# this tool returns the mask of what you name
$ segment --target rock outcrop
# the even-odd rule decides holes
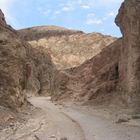
[[[78,67],[73,68],[61,71],[59,73],[57,76],[56,87],[58,87],[58,91],[55,93],[57,93],[54,98],[54,99],[61,100],[66,99],[71,100],[69,99],[76,100],[80,100],[86,102],[90,100],[91,100],[95,103],[103,104],[106,103],[110,103],[113,98],[115,99],[116,94],[118,86],[119,78],[119,59],[122,40],[120,39],[119,39],[107,47],[104,48],[99,54],[95,56],[91,59],[87,61],[83,64]]]
[[[131,105],[131,107],[140,109],[140,1],[138,0],[125,0],[120,9],[119,12],[118,16],[116,18],[116,23],[120,28],[123,35],[123,46],[121,51],[120,70],[120,88],[121,86],[122,97],[124,101],[130,108]]]
[[[1,10],[0,8],[0,22],[1,26],[7,26],[4,16],[4,15]]]
[[[0,105],[7,107],[9,107],[15,109],[19,107],[24,103],[24,99],[25,97],[22,91],[24,90],[25,86],[25,69],[24,69],[26,61],[26,51],[25,46],[21,44],[20,40],[17,39],[17,34],[16,36],[15,32],[12,32],[13,29],[6,24],[4,16],[2,12],[0,10]]]
[[[6,21],[5,20],[4,15],[0,9],[0,130],[12,124],[16,121],[20,120],[22,115],[19,115],[19,113],[23,108],[23,107],[27,108],[27,100],[26,100],[28,96],[43,95],[53,94],[54,90],[54,86],[53,86],[55,74],[57,72],[54,65],[51,60],[51,58],[44,48],[43,49],[39,48],[34,48],[31,46],[26,42],[19,37],[18,34],[11,26],[7,25]]]
[[[52,90],[53,90],[52,86],[53,82],[53,75],[55,72],[55,68],[51,60],[51,59],[47,53],[44,49],[42,50],[41,48],[37,49],[32,48],[30,45],[23,40],[20,39],[17,33],[13,28],[6,24],[5,17],[4,19],[4,15],[1,10],[0,13],[0,106],[11,108],[13,109],[11,110],[17,110],[26,102],[25,99],[29,94],[47,94],[51,91],[53,94]]]
[[[20,36],[31,44],[32,47],[37,48],[41,47],[47,50],[51,56],[52,60],[58,69],[64,69],[73,67],[78,66],[83,63],[87,60],[92,58],[94,56],[101,52],[102,49],[117,39],[110,36],[106,36],[99,33],[91,33],[87,34],[81,31],[70,30],[65,28],[54,26],[42,26],[40,27],[36,27],[24,29],[18,31]]]

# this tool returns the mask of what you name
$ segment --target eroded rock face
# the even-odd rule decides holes
[[[21,106],[26,102],[25,98],[30,94],[34,95],[39,94],[48,94],[49,92],[53,93],[52,83],[53,79],[53,74],[55,70],[55,68],[53,64],[52,63],[51,59],[45,50],[32,48],[29,44],[19,38],[17,32],[9,26],[7,25],[5,21],[4,15],[0,10],[0,106],[9,107],[7,108],[12,108],[12,110],[20,109]]]
[[[29,28],[21,30],[18,31],[20,36],[31,44],[32,47],[36,48],[40,48],[40,46],[49,52],[50,55],[53,61],[58,69],[64,69],[73,67],[78,66],[86,61],[86,60],[90,59],[94,56],[101,52],[103,48],[115,41],[117,39],[110,36],[106,36],[99,33],[92,33],[88,34],[84,33],[81,31],[77,31],[66,29],[61,27],[53,26],[40,26],[42,27],[37,27]]]
[[[70,99],[75,100],[80,100],[84,102],[88,102],[88,101],[92,100],[92,102],[100,104],[110,103],[116,99],[118,95],[116,95],[118,86],[119,78],[119,60],[121,45],[122,42],[121,39],[116,41],[110,45],[104,48],[99,54],[95,56],[91,59],[87,61],[83,64],[78,67],[73,68],[61,71],[60,72],[57,76],[56,86],[58,89],[54,98],[55,99],[59,100],[63,99],[70,100]]]
[[[28,54],[33,62],[33,64],[31,64],[29,63],[27,67],[29,72],[27,84],[27,88],[30,93],[34,95],[34,94],[47,95],[53,94],[54,90],[54,85],[53,87],[54,82],[54,78],[57,71],[54,64],[53,64],[50,56],[45,48],[41,47],[35,48],[31,46],[27,48],[29,50]]]
[[[24,67],[26,56],[26,50],[25,48],[17,38],[16,34],[13,31],[12,33],[12,28],[7,28],[8,26],[5,21],[3,13],[0,10],[0,105],[7,107],[9,107],[15,109],[21,106],[24,102],[24,100],[25,96],[24,96],[22,91],[24,88],[25,84]]]
[[[138,0],[125,0],[120,9],[119,12],[118,16],[116,18],[116,23],[120,28],[123,35],[123,46],[121,52],[120,69],[120,73],[121,81],[120,81],[122,96],[124,100],[128,105],[129,106],[140,108],[140,1]]]
[[[16,32],[11,26],[7,24],[3,13],[1,9],[0,10],[0,28],[6,30],[10,33],[11,31],[13,34],[13,31],[16,35]]]
[[[5,19],[3,12],[2,12],[0,8],[0,23],[1,25],[6,26],[7,25]]]

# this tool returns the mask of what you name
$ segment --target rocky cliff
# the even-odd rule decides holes
[[[120,69],[120,85],[121,89],[122,97],[124,101],[129,107],[136,108],[140,109],[140,13],[140,1],[138,0],[125,0],[125,1],[122,5],[116,18],[116,23],[120,28],[123,35],[123,46],[121,50]]]
[[[26,51],[25,46],[21,44],[21,43],[17,38],[17,36],[13,29],[6,24],[4,16],[2,12],[0,10],[0,105],[2,105],[6,107],[9,107],[14,109],[22,105],[24,101],[24,97],[25,97],[22,91],[25,87],[25,74],[24,76],[25,71],[24,69],[26,61]]]
[[[53,62],[54,62],[58,69],[63,69],[70,68],[76,66],[78,66],[87,60],[98,54],[102,49],[117,39],[110,36],[106,36],[99,33],[91,33],[87,34],[81,31],[70,30],[65,28],[54,26],[40,26],[42,27],[37,27],[29,28],[21,30],[18,31],[20,36],[27,41],[33,46],[31,47],[37,48],[41,47],[47,50],[49,53],[51,57]]]
[[[18,120],[20,120],[21,116],[20,114],[20,118],[17,112],[19,112],[24,108],[22,107],[27,107],[27,104],[26,97],[30,96],[41,95],[39,94],[47,95],[51,93],[53,94],[54,90],[53,85],[54,81],[53,81],[55,73],[56,72],[54,64],[53,64],[49,55],[45,49],[38,48],[34,48],[31,46],[26,42],[19,37],[18,34],[11,26],[7,25],[6,21],[5,20],[4,15],[0,9],[0,130],[10,124]]]
[[[73,68],[61,71],[59,73],[57,76],[56,87],[58,87],[58,91],[56,96],[54,98],[58,100],[64,99],[68,100],[72,99],[73,100],[79,100],[85,102],[91,100],[95,103],[103,104],[105,103],[109,103],[115,98],[118,86],[119,78],[119,59],[122,40],[120,39],[119,39],[107,47],[104,48],[100,53],[84,63],[78,67]]]
[[[4,16],[4,15],[1,10],[0,8],[0,23],[2,27],[3,25],[3,27],[7,26]]]
[[[19,38],[17,32],[8,25],[6,23],[4,16],[4,15],[1,10],[0,13],[0,106],[11,108],[14,110],[19,109],[25,102],[25,97],[29,95],[30,94],[45,94],[49,93],[52,88],[52,84],[53,74],[55,70],[55,68],[53,64],[52,63],[51,59],[47,53],[44,49],[42,50],[41,48],[37,49],[32,48],[29,44]]]

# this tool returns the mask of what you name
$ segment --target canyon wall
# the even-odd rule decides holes
[[[13,28],[8,25],[7,25],[5,20],[4,15],[0,9],[0,106],[9,107],[7,108],[12,108],[12,110],[16,110],[20,109],[22,105],[26,103],[26,96],[36,95],[41,94],[46,95],[52,93],[53,93],[53,79],[55,72],[55,67],[52,62],[50,57],[46,50],[39,48],[32,48],[29,44],[19,37],[17,33]]]
[[[130,107],[135,107],[139,109],[140,109],[140,1],[138,0],[125,0],[125,1],[121,6],[119,13],[116,18],[116,23],[120,28],[123,35],[123,46],[121,50],[120,67],[120,90],[122,94],[122,98],[125,103]]]
[[[59,100],[72,100],[86,102],[92,101],[90,102],[100,104],[105,104],[105,103],[109,104],[120,95],[117,93],[119,82],[119,76],[120,78],[119,71],[119,65],[120,53],[122,42],[121,38],[113,43],[106,47],[98,54],[92,58],[81,65],[77,67],[65,70],[59,71],[59,73],[57,76],[57,81],[55,81],[57,91],[55,97],[54,95],[54,99]]]
[[[24,76],[25,71],[24,69],[26,61],[26,51],[25,46],[21,44],[21,43],[17,38],[17,36],[13,29],[11,27],[7,25],[5,20],[4,15],[0,9],[0,105],[14,109],[15,109],[21,106],[24,102],[25,95],[23,94],[22,90],[24,89],[25,83],[25,74]]]
[[[58,95],[56,99],[67,99],[67,97],[71,97],[72,100],[81,100],[81,99],[85,102],[92,100],[92,101],[100,104],[104,104],[104,101],[110,102],[111,100],[118,105],[123,105],[124,107],[132,109],[135,112],[139,112],[140,108],[140,13],[140,0],[126,0],[122,5],[116,18],[116,23],[120,28],[123,35],[122,39],[120,39],[108,46],[103,49],[99,54],[95,55],[92,59],[88,60],[83,64],[78,67],[63,71],[60,72],[60,75],[58,75],[59,82],[58,86]]]

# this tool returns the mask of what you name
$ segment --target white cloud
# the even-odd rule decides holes
[[[89,18],[94,17],[96,15],[94,13],[90,13],[86,16]]]
[[[61,11],[58,10],[53,13],[56,15],[61,14]]]
[[[58,10],[54,11],[54,13],[52,13],[51,19],[55,19],[58,15],[62,13],[62,11],[61,10]]]
[[[103,6],[112,6],[110,5],[114,6],[113,5],[122,3],[124,0],[98,0],[99,4]]]
[[[113,12],[109,12],[104,16],[103,20],[107,20],[111,18],[115,18],[115,17],[117,13],[117,11],[115,12],[111,11]]]
[[[77,3],[81,5],[87,5],[91,8],[96,8],[94,7],[99,8],[112,8],[116,6],[116,5],[120,5],[124,0],[79,0]]]
[[[81,5],[81,8],[86,9],[90,9],[90,6],[88,5]]]
[[[90,25],[94,24],[93,25],[95,24],[98,25],[103,23],[103,21],[99,19],[88,19],[86,22],[86,24]]]
[[[51,13],[52,12],[51,9],[48,9],[40,7],[38,8],[37,9],[40,14],[46,15],[44,16],[49,16]]]
[[[114,17],[116,15],[115,12],[110,12],[109,11],[108,16],[113,16]]]
[[[71,2],[66,2],[68,3],[60,3],[54,11],[52,11],[52,14],[51,19],[55,19],[58,15],[63,14],[65,12],[69,12],[74,10],[75,8],[75,3]],[[58,10],[58,8],[59,8],[59,9]]]
[[[104,22],[100,19],[98,19],[94,13],[88,13],[87,16],[86,24],[91,25],[96,25],[94,24],[98,25],[103,23]]]
[[[83,0],[77,0],[78,5],[79,4],[82,4]]]
[[[72,11],[74,8],[71,6],[64,6],[62,9],[62,11],[69,12],[67,11]]]
[[[49,16],[49,15],[51,12],[51,10],[49,9],[47,10],[42,12],[45,16]]]

